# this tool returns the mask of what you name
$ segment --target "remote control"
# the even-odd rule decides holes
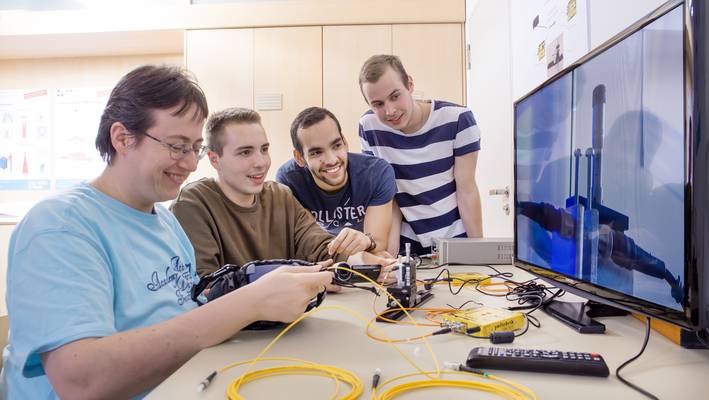
[[[609,370],[602,356],[594,353],[565,352],[553,350],[537,350],[514,348],[488,347],[476,347],[469,353],[466,365],[471,368],[513,370],[531,372],[551,373],[605,377],[609,376]]]

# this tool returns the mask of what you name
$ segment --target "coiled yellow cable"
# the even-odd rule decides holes
[[[379,393],[375,387],[372,392],[372,400],[390,400],[405,393],[417,390],[441,387],[450,387],[482,391],[497,395],[508,400],[537,400],[536,394],[526,387],[490,374],[478,375],[467,372],[449,371],[444,371],[440,374],[464,376],[468,378],[476,376],[496,381],[503,384],[492,383],[458,379],[429,379],[417,380],[399,384],[392,387]],[[410,374],[400,375],[383,382],[379,387],[385,387],[396,381],[401,380],[415,376],[422,375],[421,373],[412,373]]]
[[[229,400],[241,400],[245,399],[238,393],[240,385],[266,377],[292,374],[309,375],[328,377],[335,381],[335,389],[331,399],[344,400],[350,400],[357,399],[363,393],[363,386],[360,378],[348,371],[337,367],[319,364],[294,358],[274,357],[261,357],[269,351],[281,337],[302,320],[316,312],[329,309],[341,310],[349,313],[367,325],[368,329],[372,322],[354,310],[340,306],[321,306],[304,314],[286,327],[253,359],[230,364],[221,368],[216,372],[221,373],[231,368],[243,365],[248,365],[246,372],[231,382],[227,387],[226,395]],[[436,356],[425,337],[421,338],[424,342],[434,361],[435,371],[424,371],[419,367],[396,346],[395,342],[390,339],[377,327],[372,328],[384,336],[383,340],[390,344],[418,372],[397,376],[382,383],[381,388],[395,381],[413,376],[425,376],[429,379],[404,383],[395,386],[378,396],[376,388],[372,388],[372,400],[388,400],[404,392],[414,390],[431,387],[455,387],[482,390],[497,394],[511,400],[536,400],[534,393],[526,387],[489,375],[484,376],[504,383],[511,387],[481,382],[440,379],[440,374],[454,374],[470,376],[470,373],[446,371],[442,372]],[[399,306],[414,325],[419,325],[408,312],[406,308],[387,292],[385,288],[357,271],[338,266],[334,268],[347,270],[363,277],[385,293]],[[297,362],[302,365],[289,365],[267,368],[255,371],[250,371],[255,364],[262,361],[278,361]],[[342,397],[338,397],[342,382],[350,387],[350,391]]]
[[[330,309],[344,311],[351,314],[361,321],[366,324],[368,320],[358,312],[345,307],[332,305],[334,306],[321,306],[306,313],[294,321],[285,328],[252,360],[242,361],[230,364],[219,369],[217,372],[221,373],[231,368],[242,365],[248,365],[246,372],[242,375],[231,382],[228,387],[227,396],[230,399],[242,399],[238,393],[239,388],[252,373],[251,369],[255,363],[273,358],[263,358],[262,356],[271,349],[276,342],[295,325],[313,313]],[[377,332],[386,338],[385,340],[413,367],[421,374],[425,375],[434,380],[440,371],[440,365],[429,343],[423,339],[434,361],[436,371],[427,372],[423,370],[408,357],[380,330],[376,327],[374,328]],[[310,366],[314,366],[325,370],[328,367],[307,361],[297,360],[303,362]],[[270,369],[255,371],[257,375],[263,371],[267,371]],[[280,375],[287,374],[284,370]],[[334,380],[334,375],[330,375]]]
[[[267,368],[247,373],[238,379],[233,380],[228,386],[226,392],[228,400],[241,400],[245,399],[238,393],[239,386],[266,377],[285,375],[305,375],[329,377],[335,381],[335,388],[331,399],[350,400],[357,399],[363,393],[363,385],[359,377],[348,371],[334,366],[322,365],[303,360],[292,358],[268,357],[235,363],[221,369],[220,372],[229,368],[261,361],[273,361],[296,362],[302,365],[289,365]],[[349,385],[350,391],[342,396],[338,397],[342,383]]]
[[[260,370],[253,373],[250,370],[256,363],[265,359],[261,357],[272,348],[278,340],[294,326],[307,317],[316,312],[329,309],[335,309],[348,312],[366,324],[368,320],[358,312],[345,307],[337,306],[322,306],[305,313],[282,330],[255,358],[251,360],[234,363],[221,368],[216,372],[221,373],[231,368],[241,365],[248,365],[246,372],[238,378],[235,379],[228,385],[227,394],[228,399],[242,399],[238,393],[239,388],[246,380],[248,376],[251,381],[260,377],[270,376],[269,372],[271,369]],[[386,339],[404,359],[420,373],[432,378],[436,378],[440,372],[440,365],[429,343],[423,338],[426,347],[432,356],[436,370],[433,372],[426,372],[419,367],[408,357],[389,339],[375,326],[375,330],[383,335]],[[388,295],[404,310],[404,306],[388,293],[385,288],[357,271],[339,266],[333,268],[348,270],[364,278]],[[322,371],[327,369],[328,367],[306,361],[298,360],[312,367],[316,367]],[[278,375],[282,375],[295,371],[297,367],[290,369],[280,369]],[[411,321],[417,323],[405,309],[404,312]],[[328,375],[334,378],[339,386],[339,380],[335,378],[335,375]]]

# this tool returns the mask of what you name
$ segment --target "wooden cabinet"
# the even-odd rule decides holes
[[[351,151],[361,151],[357,127],[359,117],[368,109],[358,85],[359,70],[366,59],[375,54],[398,54],[414,80],[416,95],[426,98],[437,98],[464,104],[463,41],[462,23],[444,24],[392,24],[200,30],[186,31],[185,64],[197,77],[207,96],[211,112],[236,106],[254,108],[259,112],[271,144],[272,166],[267,179],[273,179],[277,168],[292,157],[292,145],[289,132],[291,122],[300,111],[309,106],[324,106],[333,112],[340,122]],[[191,179],[216,175],[205,159]]]
[[[290,28],[270,28],[256,29],[254,37],[254,80],[255,108],[261,115],[263,124],[271,144],[272,165],[267,179],[273,179],[279,166],[292,157],[292,143],[290,137],[290,126],[292,121],[300,111],[308,107],[322,105],[322,53],[321,49],[322,27],[294,27]],[[258,104],[263,96],[271,98],[280,96],[282,104],[280,109],[271,110]]]
[[[392,30],[392,53],[400,57],[408,73],[413,77],[415,96],[427,99],[431,98],[445,100],[464,105],[464,86],[463,51],[464,45],[462,24],[410,24],[408,25],[393,25]]]
[[[254,29],[218,29],[214,30],[201,30],[189,31],[185,38],[185,66],[194,73],[208,100],[208,105],[211,112],[234,106],[253,108]],[[216,173],[206,157],[198,164],[196,172],[191,175],[190,180],[194,180],[204,177],[216,177]]]
[[[202,89],[207,97],[210,111],[214,111],[236,105],[247,107],[252,107],[253,103],[254,29],[219,29],[217,30],[203,30],[189,31],[185,39],[185,64],[196,76]]]
[[[322,27],[292,27],[286,28],[231,29],[187,31],[186,35],[185,64],[197,77],[208,99],[210,111],[214,112],[229,107],[245,107],[256,109],[261,115],[264,127],[271,143],[272,166],[267,179],[273,179],[277,168],[292,156],[292,146],[289,134],[290,122],[305,107],[322,105]],[[204,160],[190,179],[195,180],[205,176],[217,176],[208,161]],[[260,107],[261,99],[274,96],[280,100],[280,105]]]
[[[367,109],[358,84],[359,70],[366,59],[375,54],[397,54],[401,59],[408,72],[414,79],[415,93],[416,97],[445,99],[459,104],[464,104],[463,53],[463,32],[461,24],[396,24],[388,25],[331,26],[323,28],[323,104],[337,116],[342,126],[343,132],[353,152],[359,152],[361,148],[358,136],[357,125],[359,118]]]
[[[360,91],[358,80],[359,72],[364,62],[372,55],[391,53],[391,25],[360,25],[356,26],[328,26],[323,28],[323,106],[333,112],[341,124],[343,133],[352,152],[361,152],[361,147],[358,135],[358,120],[368,107]]]

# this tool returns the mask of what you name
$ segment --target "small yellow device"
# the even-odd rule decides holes
[[[442,317],[443,321],[441,325],[449,328],[455,332],[478,337],[489,337],[494,331],[512,331],[523,328],[525,324],[525,318],[522,313],[491,307],[479,307],[466,309],[445,314]],[[474,330],[478,328],[480,330],[469,334],[470,330]]]

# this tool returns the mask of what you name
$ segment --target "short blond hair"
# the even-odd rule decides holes
[[[208,117],[205,127],[206,138],[209,149],[221,157],[223,152],[223,148],[224,144],[222,138],[225,132],[225,127],[229,124],[233,123],[248,124],[257,124],[261,125],[261,118],[258,112],[248,108],[232,107],[214,113]]]
[[[399,57],[395,55],[380,55],[375,55],[366,60],[360,71],[359,80],[360,90],[367,101],[363,91],[363,85],[365,82],[370,83],[376,83],[385,72],[387,67],[390,67],[398,73],[404,86],[408,87],[409,76],[406,71]]]

